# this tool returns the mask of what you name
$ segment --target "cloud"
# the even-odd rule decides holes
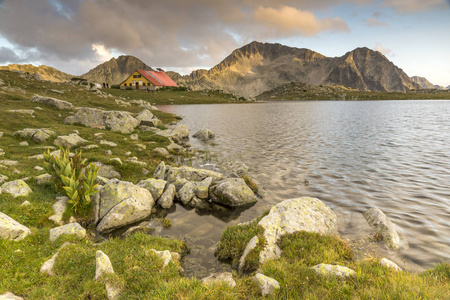
[[[374,18],[368,18],[366,21],[366,25],[370,27],[388,27],[389,25],[388,23],[380,21]]]
[[[350,31],[347,25],[341,18],[333,18],[318,19],[312,12],[299,10],[293,7],[284,6],[277,9],[259,6],[255,11],[253,18],[255,21],[266,25],[268,28],[272,28],[276,31],[278,35],[287,35],[298,34],[312,36],[326,30],[341,31]]]
[[[450,1],[442,0],[407,0],[409,1],[401,0],[384,0],[382,5],[394,8],[395,10],[401,13],[412,13],[437,9],[449,8]]]
[[[384,47],[379,43],[377,43],[374,48],[374,50],[382,53],[383,55],[391,57],[395,57],[395,54],[391,51],[393,50]]]

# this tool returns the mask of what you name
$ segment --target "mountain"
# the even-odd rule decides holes
[[[433,89],[435,88],[433,84],[429,82],[426,78],[418,76],[414,76],[410,78],[412,79],[411,80],[416,83],[423,89]]]
[[[253,97],[286,83],[293,82],[302,82],[312,85],[340,85],[361,90],[386,91],[399,91],[404,92],[418,87],[405,73],[391,62],[382,53],[365,48],[358,48],[345,54],[344,56],[331,58],[308,49],[290,47],[279,44],[253,42],[234,51],[221,62],[210,70],[192,73],[179,79],[177,83],[190,86],[195,89],[221,89],[244,97]]]
[[[37,67],[30,64],[23,65],[15,64],[11,64],[7,66],[0,66],[0,70],[18,71],[25,72],[32,74],[38,74],[39,78],[45,80],[56,82],[62,82],[69,81],[73,76],[69,74],[63,72],[49,66],[41,65]]]
[[[153,71],[153,69],[144,63],[139,59],[133,56],[124,55],[117,58],[113,58],[108,61],[97,66],[81,76],[91,82],[105,83],[114,84],[119,84],[125,80],[132,72],[138,69]]]

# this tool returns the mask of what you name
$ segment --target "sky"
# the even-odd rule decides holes
[[[450,0],[225,0],[45,0],[0,0],[0,66],[12,63],[50,66],[73,75],[81,75],[103,62],[120,55],[134,55],[152,67],[159,67],[185,74],[200,68],[208,69],[219,63],[234,50],[254,41],[283,44],[292,47],[307,48],[330,57],[340,56],[358,47],[366,47],[379,51],[410,76],[424,76],[432,83],[445,86],[450,86]]]

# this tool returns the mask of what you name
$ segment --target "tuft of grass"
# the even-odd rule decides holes
[[[172,224],[170,220],[166,218],[165,217],[162,221],[162,224],[163,228],[168,229],[172,227]]]

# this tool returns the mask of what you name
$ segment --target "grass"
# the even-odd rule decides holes
[[[257,184],[251,178],[251,177],[246,174],[245,174],[241,176],[242,180],[243,178],[246,184],[255,194],[258,193],[258,189],[259,189]]]

